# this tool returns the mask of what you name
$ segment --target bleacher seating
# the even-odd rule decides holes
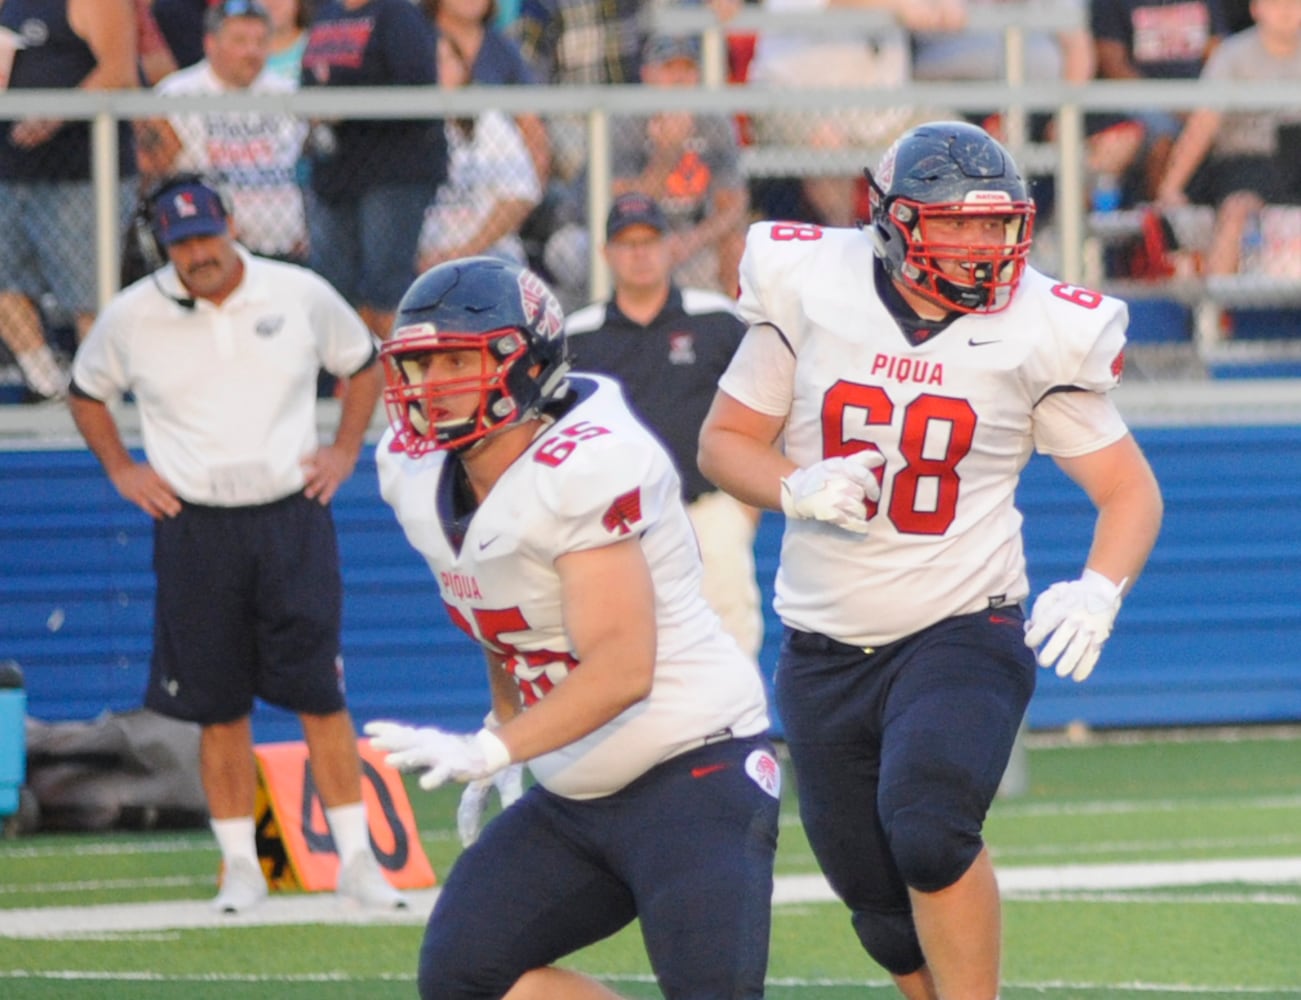
[[[1301,426],[1239,426],[1141,429],[1137,432],[1162,482],[1167,502],[1167,523],[1147,571],[1122,612],[1117,629],[1093,678],[1081,686],[1042,672],[1030,715],[1032,729],[1056,728],[1078,719],[1095,727],[1280,721],[1301,719],[1301,453]],[[0,583],[0,658],[16,658],[26,670],[30,714],[49,720],[90,718],[104,710],[138,706],[147,674],[152,614],[151,524],[118,497],[86,450],[0,451],[0,552],[6,571]],[[478,724],[487,703],[482,658],[448,622],[430,572],[407,544],[377,490],[372,461],[367,457],[335,501],[346,587],[344,644],[350,704],[359,719],[393,716],[469,730]],[[1037,590],[1079,572],[1094,518],[1087,500],[1048,460],[1035,458],[1020,489],[1033,587]],[[769,608],[782,519],[768,514],[761,524],[757,560]],[[298,739],[297,723],[290,715],[262,706],[254,716],[259,740]],[[761,665],[770,677],[781,630],[769,610]]]

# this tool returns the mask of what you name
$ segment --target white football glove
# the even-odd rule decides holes
[[[1117,584],[1096,571],[1086,569],[1079,580],[1055,583],[1038,597],[1026,626],[1025,642],[1031,649],[1038,647],[1037,662],[1044,667],[1054,667],[1058,677],[1071,677],[1078,682],[1084,681],[1092,672],[1121,605],[1121,598],[1126,579]]]
[[[463,782],[490,777],[511,764],[509,752],[502,741],[486,728],[472,735],[449,733],[433,727],[412,727],[388,721],[374,721],[366,724],[364,730],[375,748],[389,752],[385,762],[390,766],[404,771],[425,770],[418,781],[424,790],[433,790],[448,780]]]
[[[490,791],[495,787],[499,793],[502,812],[523,795],[523,778],[524,766],[520,764],[511,764],[491,777],[474,780],[467,784],[462,794],[457,812],[457,826],[459,838],[463,847],[468,847],[476,841],[483,825],[483,819]]]
[[[876,451],[866,450],[849,456],[826,459],[811,466],[795,470],[781,480],[781,502],[783,511],[788,518],[824,521],[853,533],[866,534],[868,527],[864,502],[880,500],[880,485],[871,471],[884,463],[884,457]]]

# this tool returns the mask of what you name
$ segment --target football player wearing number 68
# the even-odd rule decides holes
[[[701,563],[672,460],[657,439],[633,417],[615,381],[569,371],[560,303],[533,272],[498,259],[469,258],[439,264],[418,278],[400,302],[394,333],[383,348],[390,429],[376,451],[382,492],[415,549],[428,561],[452,618],[485,652],[493,710],[483,729],[472,735],[385,721],[364,728],[394,767],[422,772],[421,786],[469,781],[470,814],[485,783],[526,761],[537,782],[484,829],[454,864],[427,923],[417,980],[422,998],[587,999],[614,996],[603,984],[553,963],[637,919],[660,987],[667,998],[758,1000],[764,992],[780,784],[761,677],[703,600]]]
[[[785,627],[775,689],[798,782],[802,820],[821,867],[848,908],[861,943],[910,1000],[991,1000],[998,995],[1001,945],[998,889],[981,830],[1035,684],[1035,661],[1082,682],[1093,668],[1126,591],[1142,568],[1159,532],[1163,501],[1149,466],[1107,394],[1119,379],[1128,313],[1123,302],[1045,276],[1027,265],[1034,210],[1012,157],[983,130],[963,123],[941,121],[910,130],[869,173],[873,216],[862,230],[761,223],[751,226],[741,268],[740,310],[751,326],[724,377],[699,439],[703,473],[743,502],[787,514],[774,603]],[[1014,488],[1033,448],[1051,456],[1098,508],[1093,540],[1079,578],[1053,585],[1022,615],[1029,592]]]

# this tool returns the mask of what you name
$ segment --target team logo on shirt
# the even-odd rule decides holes
[[[774,798],[780,798],[781,774],[779,765],[773,754],[766,750],[755,750],[750,753],[745,762],[745,771],[749,776],[761,789]]]
[[[694,350],[694,335],[688,331],[675,331],[668,336],[669,348],[668,359],[671,364],[678,365],[690,365],[696,363],[696,354]]]
[[[278,333],[283,326],[285,321],[284,314],[259,318],[255,326],[255,331],[258,336],[265,337],[270,337]]]
[[[602,518],[602,526],[612,534],[625,535],[630,533],[633,526],[642,519],[640,499],[640,488],[638,487],[614,499]]]

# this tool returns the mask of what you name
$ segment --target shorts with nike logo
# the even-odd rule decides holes
[[[446,1000],[503,995],[525,971],[554,963],[560,958],[612,934],[637,919],[660,988],[666,998],[762,999],[767,962],[780,786],[774,747],[765,735],[713,742],[664,761],[612,796],[582,800],[566,799],[536,785],[487,825],[478,841],[459,856],[446,880],[426,928],[418,974],[421,996]]]

